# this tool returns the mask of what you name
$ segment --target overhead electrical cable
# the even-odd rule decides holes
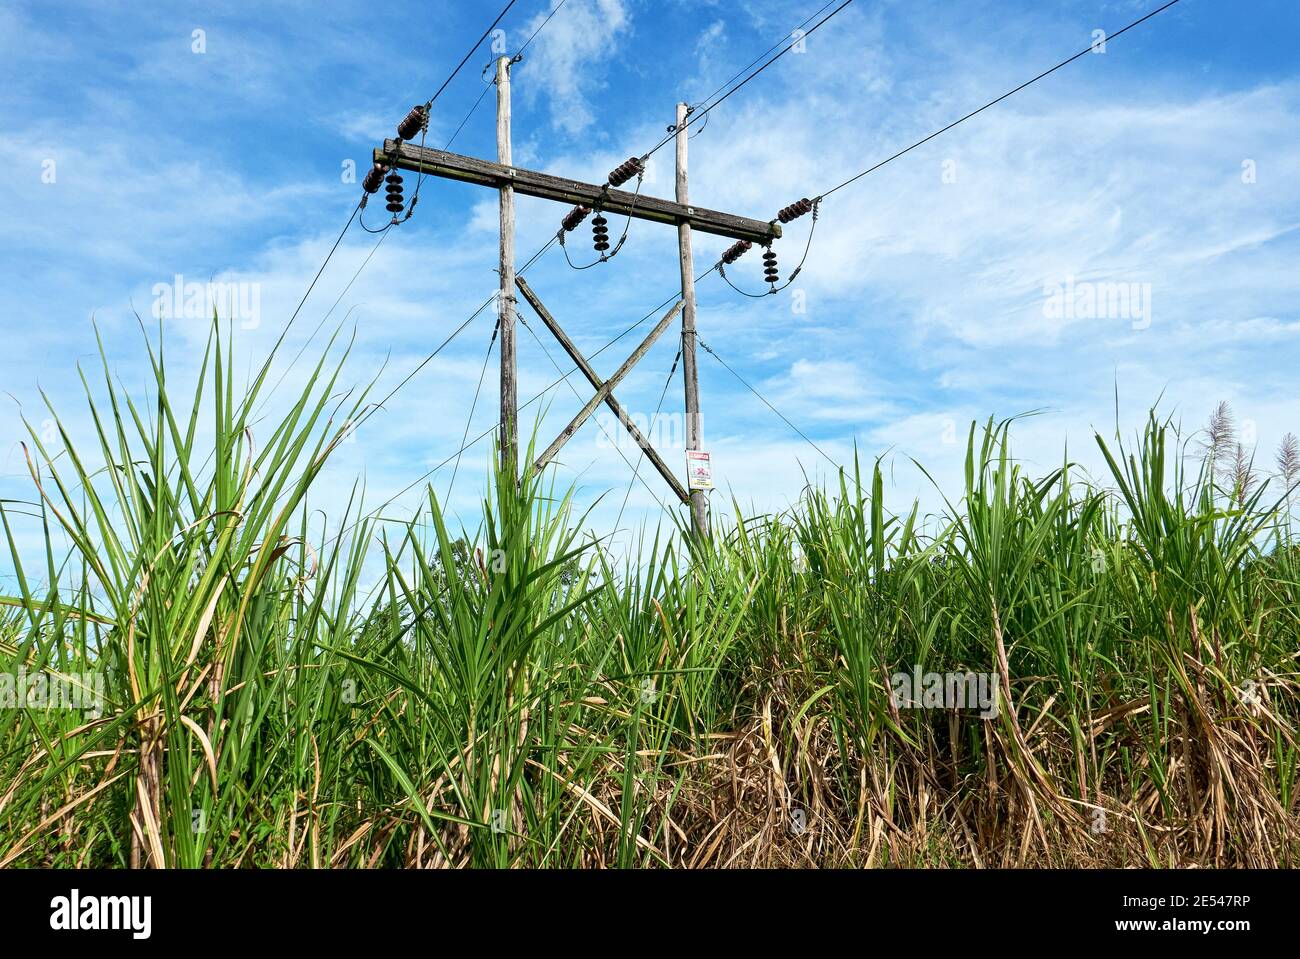
[[[844,0],[837,7],[804,33],[802,37],[797,38],[787,45],[778,53],[747,76],[738,84],[730,89],[721,97],[700,111],[693,112],[680,127],[676,127],[647,153],[640,158],[643,162],[668,143],[673,140],[678,129],[685,129],[708,114],[745,86],[791,50],[794,46],[801,42],[852,3],[854,0]]]
[[[835,0],[830,0],[802,22],[793,30],[783,37],[722,84],[706,97],[692,105],[691,113],[710,101],[742,76],[748,70],[779,47],[786,40],[793,37],[796,41],[807,36],[794,37],[795,32],[803,29],[809,23],[828,8],[834,4]],[[672,127],[671,132],[676,133],[676,128]]]
[[[486,353],[461,440],[463,450],[473,419],[485,379],[487,369],[500,328],[500,316],[494,327]],[[443,502],[450,502],[460,463],[460,457],[458,452],[452,475]]]
[[[778,218],[783,224],[812,211],[814,218],[814,229],[820,204],[833,194],[983,112],[1095,50],[1095,42],[1091,45],[994,99],[888,157],[850,177],[811,199],[804,198],[780,211]],[[725,268],[750,249],[751,245],[741,241],[725,252],[718,265],[729,285],[744,295],[754,297],[768,295],[786,289],[803,267],[803,260],[783,286],[777,287],[776,255],[768,243],[764,255],[767,278],[772,287],[763,294],[752,294],[738,288],[725,276]],[[1104,36],[1105,41],[1113,40],[1175,5],[1180,0],[1170,0],[1160,7],[1133,21],[1114,33]],[[811,229],[808,240],[810,246],[813,234]],[[808,255],[807,247],[804,253],[804,262]]]
[[[827,197],[966,121],[1092,52],[1094,47],[1090,46],[1046,70],[1029,80],[921,139],[902,150],[852,176],[821,194],[821,200]],[[1181,0],[1171,0],[1163,5],[1104,38],[1107,43],[1177,4]]]
[[[699,343],[701,347],[712,356],[740,382],[806,442],[830,463],[840,469],[840,465],[788,418],[769,400],[724,360],[709,346],[701,339]]]

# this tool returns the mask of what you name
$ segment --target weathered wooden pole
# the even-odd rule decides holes
[[[697,366],[696,306],[691,238],[695,231],[764,246],[782,235],[780,224],[689,205],[686,122],[690,112],[684,104],[677,107],[676,202],[616,189],[609,182],[594,184],[513,166],[511,140],[510,57],[496,60],[497,112],[497,162],[424,147],[399,139],[388,139],[374,151],[375,164],[498,190],[500,203],[499,332],[501,339],[500,374],[500,440],[503,464],[519,475],[516,327],[516,287],[528,299],[597,391],[599,400],[615,412],[679,499],[690,502],[693,529],[707,534],[709,526],[707,494],[704,489],[689,490],[690,485],[708,485],[707,469],[688,467],[686,485],[678,479],[680,474],[660,457],[601,380],[525,283],[518,283],[515,273],[515,195],[534,197],[678,228],[682,295],[682,351],[684,363],[687,449],[696,465],[708,457],[703,453]]]
[[[682,222],[678,224],[681,284],[683,305],[682,314],[682,361],[685,393],[686,447],[688,451],[699,451],[702,443],[696,345],[696,304],[690,223]],[[689,196],[687,172],[687,148],[689,136],[687,132],[688,104],[678,103],[676,113],[676,202],[689,208]],[[709,527],[707,492],[694,488],[690,492],[692,518],[695,529],[702,536],[708,536]]]
[[[518,476],[516,325],[515,320],[515,225],[514,186],[504,180],[499,189],[500,249],[500,282],[498,302],[500,330],[500,438],[503,462],[511,475]],[[511,57],[501,56],[496,64],[497,110],[497,158],[500,165],[512,169],[510,69]]]

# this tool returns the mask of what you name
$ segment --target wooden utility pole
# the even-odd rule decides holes
[[[677,106],[676,148],[677,152],[676,202],[617,188],[637,172],[643,171],[646,157],[628,159],[601,186],[512,166],[511,143],[510,57],[496,60],[497,112],[497,163],[390,139],[374,151],[374,161],[381,170],[397,169],[497,189],[500,206],[500,278],[499,298],[501,459],[517,477],[519,468],[517,427],[516,286],[545,323],[597,392],[533,466],[542,470],[602,403],[611,409],[679,499],[690,504],[694,529],[707,536],[709,519],[706,491],[689,489],[690,481],[683,485],[612,393],[680,311],[682,318],[682,354],[685,379],[686,451],[698,452],[702,444],[696,350],[696,308],[691,240],[693,230],[763,246],[782,236],[780,224],[689,205],[686,155],[688,110],[684,103]],[[515,276],[514,253],[515,229],[514,200],[516,193],[574,205],[572,225],[566,221],[559,236],[562,241],[592,211],[678,227],[682,299],[611,378],[603,381],[528,284]]]
[[[683,303],[681,348],[685,398],[686,451],[699,451],[702,444],[696,344],[696,304],[691,229],[690,222],[683,221],[678,224],[681,285]],[[688,104],[678,103],[676,113],[676,202],[689,210],[688,167]],[[695,529],[702,537],[708,535],[709,527],[707,494],[704,490],[690,489],[692,519]]]
[[[500,413],[502,458],[510,475],[518,476],[517,407],[517,375],[515,309],[515,229],[514,186],[508,177],[502,181],[499,190],[500,249],[500,282],[498,302],[500,330]],[[497,110],[497,151],[499,164],[512,171],[510,66],[511,58],[503,55],[496,62]]]

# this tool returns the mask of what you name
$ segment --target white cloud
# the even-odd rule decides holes
[[[525,86],[527,99],[545,98],[555,127],[569,134],[577,134],[591,126],[595,118],[590,94],[604,86],[604,77],[621,39],[631,26],[631,17],[624,0],[568,0],[565,6],[538,36],[526,54],[528,82]],[[546,14],[538,14],[526,35],[541,24]]]

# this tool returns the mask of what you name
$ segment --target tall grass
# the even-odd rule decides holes
[[[1281,492],[1222,479],[1168,424],[1152,418],[1135,444],[1097,438],[1112,475],[1105,489],[1085,482],[1070,466],[1029,477],[1011,454],[1010,422],[970,429],[962,494],[939,517],[887,510],[881,467],[856,464],[830,490],[811,488],[787,514],[736,518],[703,543],[660,529],[620,562],[583,532],[585,517],[542,476],[488,477],[478,528],[453,530],[433,492],[406,524],[370,521],[358,493],[330,529],[311,525],[308,498],[325,465],[365,406],[365,390],[337,398],[346,347],[331,345],[281,420],[265,426],[251,414],[264,382],[236,391],[232,350],[215,327],[193,391],[174,403],[162,356],[151,351],[153,398],[138,406],[111,377],[85,391],[95,442],[79,450],[60,423],[57,444],[29,435],[35,518],[0,509],[18,589],[0,601],[0,671],[104,677],[103,714],[35,706],[0,710],[0,864],[32,866],[564,866],[1284,864],[1296,861],[1298,561]],[[989,719],[962,708],[912,709],[890,697],[891,675],[912,670],[996,673],[1001,707]],[[25,566],[14,524],[39,522],[48,549],[37,568]]]

